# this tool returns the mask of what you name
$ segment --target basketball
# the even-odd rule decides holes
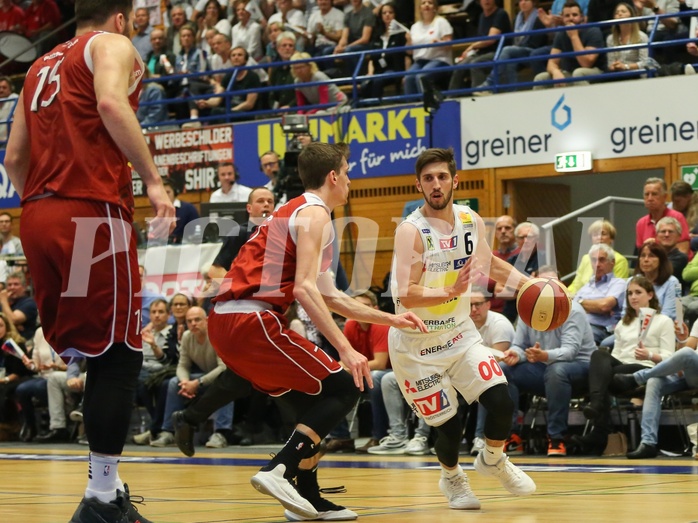
[[[556,279],[550,278],[533,278],[523,285],[517,295],[516,306],[520,318],[525,324],[538,331],[551,331],[561,326],[567,319],[570,313],[572,305],[566,286]]]

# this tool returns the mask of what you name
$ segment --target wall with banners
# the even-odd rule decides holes
[[[462,169],[475,169],[544,164],[553,164],[556,153],[575,151],[590,151],[594,160],[678,153],[693,151],[698,147],[698,109],[689,103],[676,103],[694,99],[695,82],[688,77],[653,78],[613,82],[583,87],[572,87],[462,99],[460,103]],[[664,93],[653,97],[651,93]]]

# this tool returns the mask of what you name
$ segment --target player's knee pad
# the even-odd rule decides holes
[[[479,403],[487,410],[487,414],[485,422],[485,435],[488,439],[499,440],[506,440],[510,433],[514,406],[509,393],[507,384],[498,384],[484,392],[479,399]]]
[[[435,448],[439,461],[448,467],[455,467],[458,463],[458,459],[460,444],[462,437],[462,426],[456,415],[441,425],[436,427],[437,438],[435,444]]]

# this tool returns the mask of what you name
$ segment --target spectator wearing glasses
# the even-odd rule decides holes
[[[679,281],[683,290],[684,284],[682,274],[689,261],[688,255],[676,248],[683,231],[680,222],[672,217],[667,216],[659,220],[656,225],[657,233],[656,241],[666,250],[667,256],[673,267],[673,274]]]

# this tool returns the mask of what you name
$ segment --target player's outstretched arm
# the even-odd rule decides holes
[[[297,215],[295,228],[297,233],[296,250],[296,268],[294,286],[294,297],[302,306],[318,329],[338,352],[343,365],[351,373],[358,388],[362,391],[364,378],[372,388],[372,381],[367,358],[353,349],[350,343],[336,324],[318,287],[318,280],[322,251],[322,246],[326,244],[331,228],[330,217],[326,210],[319,206],[310,206],[301,210]]]
[[[30,144],[24,111],[24,94],[23,90],[19,97],[14,114],[12,127],[6,151],[4,163],[7,173],[13,186],[20,197],[23,195],[26,178],[28,172],[30,155]]]

